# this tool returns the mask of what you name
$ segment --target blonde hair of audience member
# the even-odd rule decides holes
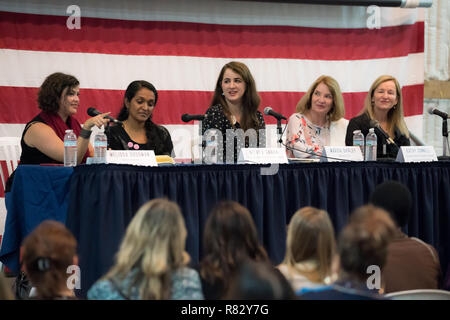
[[[340,259],[340,279],[352,280],[365,283],[368,277],[367,268],[372,265],[376,265],[382,270],[386,262],[388,245],[393,238],[396,229],[395,224],[389,214],[383,209],[370,205],[366,205],[355,210],[352,214],[348,225],[344,228],[339,237],[338,244],[338,248]],[[383,289],[381,288],[380,294]]]
[[[10,286],[8,283],[8,282],[3,273],[4,272],[0,272],[0,300],[14,300],[14,296]]]
[[[201,262],[201,268],[200,273],[203,278],[210,283],[222,283],[224,294],[228,288],[229,282],[232,276],[243,262],[248,260],[261,261],[269,261],[266,251],[260,244],[258,239],[257,230],[251,215],[247,208],[236,202],[232,201],[223,201],[216,205],[210,214],[205,225],[204,236],[204,257]]]
[[[392,81],[395,82],[397,103],[389,110],[387,116],[388,134],[392,137],[394,137],[394,129],[397,128],[404,135],[409,139],[409,132],[404,119],[403,102],[401,87],[398,81],[395,77],[388,75],[382,75],[373,82],[367,95],[364,102],[364,107],[360,114],[367,113],[371,119],[376,120],[380,120],[375,117],[374,107],[375,108],[373,100],[374,98],[374,93],[381,84],[388,81]]]
[[[141,299],[169,299],[170,293],[172,271],[185,266],[190,259],[185,249],[185,243],[187,232],[181,211],[177,203],[164,199],[155,199],[148,202],[141,207],[131,221],[127,229],[119,251],[116,256],[116,263],[103,278],[112,278],[125,279],[133,269],[137,268],[138,272],[131,282],[130,290],[132,285],[138,285]]]
[[[22,249],[23,253],[22,257],[25,272],[36,289],[37,293],[37,298],[44,299],[49,299],[74,296],[73,290],[69,289],[67,285],[67,279],[71,274],[67,272],[69,266],[78,264],[78,259],[76,253],[77,241],[73,235],[62,223],[51,220],[46,220],[31,232],[24,240]]]
[[[344,102],[340,87],[337,81],[333,78],[329,76],[323,75],[316,79],[313,83],[303,97],[301,98],[297,104],[296,109],[297,112],[303,114],[307,113],[311,108],[312,95],[313,95],[318,85],[322,83],[326,85],[330,91],[333,97],[333,105],[328,113],[329,121],[336,121],[344,117],[345,111]]]
[[[285,258],[283,263],[290,269],[307,277],[309,281],[317,283],[330,283],[334,278],[332,274],[332,264],[336,249],[334,229],[327,212],[313,207],[304,207],[297,211],[290,220],[287,237],[287,245]]]

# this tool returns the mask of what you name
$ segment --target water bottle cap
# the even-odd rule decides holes
[[[355,130],[354,129],[353,134],[356,134],[361,133],[361,130]]]
[[[69,129],[65,130],[65,133],[68,133],[74,131],[72,129]]]
[[[371,133],[375,132],[374,131],[374,128],[370,128],[369,131]]]

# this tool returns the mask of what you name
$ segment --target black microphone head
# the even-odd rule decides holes
[[[87,109],[87,114],[91,116],[96,116],[101,113],[96,109],[93,107],[91,107]]]
[[[183,122],[189,122],[191,120],[189,114],[183,114],[181,118]]]
[[[274,110],[269,106],[264,108],[264,113],[265,115],[269,115],[270,111]]]

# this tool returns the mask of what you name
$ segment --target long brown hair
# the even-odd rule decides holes
[[[260,97],[256,89],[255,81],[247,66],[240,62],[233,61],[224,65],[219,75],[216,85],[214,95],[212,99],[211,106],[220,105],[222,106],[227,117],[231,116],[228,105],[223,95],[222,84],[223,77],[226,70],[230,69],[241,76],[246,85],[246,89],[242,99],[242,115],[240,123],[241,126],[244,131],[251,128],[256,130],[260,129],[262,124],[258,121],[257,112],[260,102]]]
[[[256,228],[250,213],[247,209],[238,203],[233,201],[225,201],[216,205],[210,214],[205,225],[204,238],[204,257],[201,263],[201,274],[204,279],[211,283],[219,283],[226,290],[228,286],[228,282],[241,264],[248,259],[255,261],[268,261],[268,257],[266,252],[259,242]]]
[[[404,135],[409,138],[409,132],[404,119],[403,105],[403,101],[401,87],[398,81],[395,77],[388,75],[382,75],[373,82],[367,95],[364,102],[364,107],[360,114],[365,113],[369,116],[370,119],[375,119],[374,112],[374,106],[372,100],[375,91],[378,87],[381,84],[388,81],[394,81],[396,88],[397,104],[392,107],[389,111],[387,117],[389,135],[393,138],[395,127]]]

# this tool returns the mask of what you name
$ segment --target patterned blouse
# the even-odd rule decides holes
[[[237,135],[234,139],[234,143],[226,143],[227,139],[227,130],[229,135],[236,133],[236,129],[242,129],[238,121],[232,124],[225,114],[221,105],[217,105],[215,106],[211,106],[206,112],[206,116],[202,124],[202,134],[204,135],[208,129],[218,129],[222,134],[222,139],[223,146],[218,148],[218,158],[223,160],[218,162],[229,163],[237,162],[238,155],[241,148],[256,147],[265,147],[265,142],[266,138],[265,133],[265,123],[261,112],[257,111],[257,116],[259,123],[259,128],[255,131],[257,135],[255,144],[249,138],[245,138],[241,135]]]
[[[311,122],[302,114],[298,113],[295,113],[289,118],[286,137],[286,143],[288,147],[286,151],[289,158],[317,158],[317,155],[321,156],[324,146],[330,145],[330,128],[329,121],[326,126],[322,127],[315,125]]]
[[[140,299],[138,287],[132,287],[131,290],[128,290],[130,282],[136,273],[136,269],[134,269],[126,279],[120,282],[112,281],[109,279],[102,279],[97,281],[89,290],[87,295],[89,300],[138,300]],[[172,273],[172,285],[171,289],[170,300],[204,300],[200,278],[198,272],[191,268],[185,267],[177,270]]]

